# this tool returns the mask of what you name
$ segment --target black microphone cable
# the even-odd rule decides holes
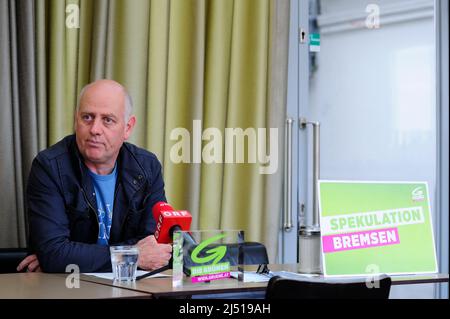
[[[172,268],[172,265],[170,261],[167,265],[149,272],[147,273],[136,277],[136,280],[139,280],[162,272],[166,270],[168,270]]]

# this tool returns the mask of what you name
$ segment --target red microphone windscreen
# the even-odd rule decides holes
[[[172,206],[169,204],[165,202],[160,201],[155,204],[152,209],[153,215],[156,221],[162,211],[172,211],[174,210]]]
[[[174,226],[178,226],[182,230],[189,230],[192,219],[192,217],[188,211],[177,211],[173,209],[170,205],[164,202],[157,202],[152,209],[153,213],[156,223],[156,229],[154,235],[157,242],[162,243],[171,243],[172,241],[170,231]]]

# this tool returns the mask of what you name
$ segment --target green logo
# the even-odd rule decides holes
[[[226,246],[220,246],[210,249],[206,251],[207,255],[204,257],[198,257],[198,254],[206,247],[210,244],[223,238],[227,236],[224,234],[220,234],[210,238],[204,241],[196,247],[193,251],[191,255],[191,259],[196,263],[200,264],[207,263],[213,259],[212,265],[216,264],[225,256],[226,252]]]

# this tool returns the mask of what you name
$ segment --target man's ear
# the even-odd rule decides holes
[[[130,137],[134,127],[136,123],[136,118],[133,114],[129,119],[127,123],[126,122],[125,133],[125,140],[126,140]]]

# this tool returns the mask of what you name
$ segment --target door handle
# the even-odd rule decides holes
[[[293,226],[292,219],[292,128],[294,120],[291,118],[287,118],[286,121],[285,156],[286,160],[285,159],[284,182],[284,204],[283,229],[288,232],[292,230]]]
[[[318,193],[317,195],[318,188],[318,183],[320,176],[320,122],[314,122],[308,121],[304,118],[300,118],[300,129],[306,129],[307,124],[312,125],[313,129],[313,193],[313,217],[312,226],[320,226],[319,212],[318,201]]]

